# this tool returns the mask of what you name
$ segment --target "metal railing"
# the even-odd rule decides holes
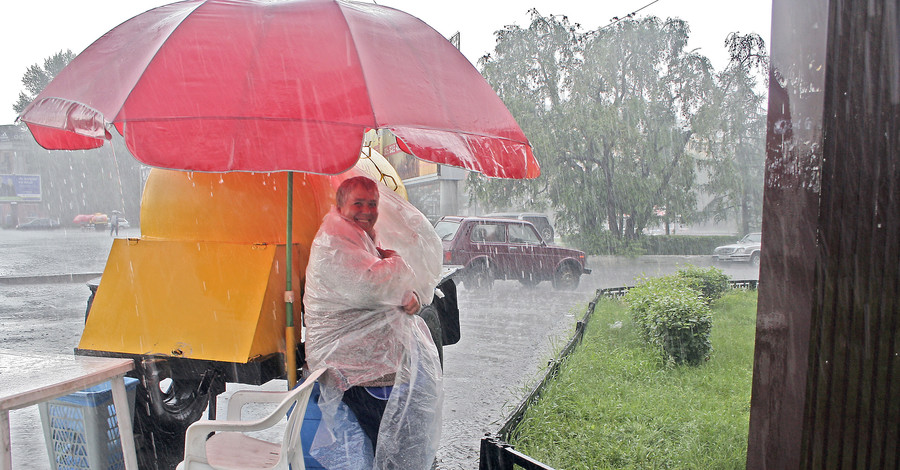
[[[495,433],[488,433],[481,440],[480,449],[479,470],[513,470],[517,467],[527,470],[554,470],[553,468],[533,458],[515,450],[508,440],[515,429],[522,420],[528,407],[537,401],[547,383],[558,375],[561,366],[565,359],[572,353],[583,338],[585,330],[597,303],[602,297],[615,298],[622,298],[632,286],[598,289],[594,298],[589,304],[582,320],[577,322],[574,335],[560,352],[556,358],[551,360],[541,380],[537,383],[509,416],[499,430]],[[734,280],[729,282],[732,288],[756,290],[758,284],[758,280]]]

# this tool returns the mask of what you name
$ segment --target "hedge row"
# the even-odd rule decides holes
[[[608,232],[587,236],[579,234],[565,237],[566,244],[580,249],[589,255],[613,255],[630,256],[653,255],[711,255],[717,246],[734,243],[739,237],[735,235],[717,236],[682,235],[667,235],[643,236],[635,240],[628,241],[615,238]]]
[[[711,255],[716,247],[723,245],[735,243],[740,237],[732,235],[724,236],[669,235],[659,235],[657,236],[647,236],[643,237],[638,240],[648,255]]]
[[[703,269],[689,266],[673,275],[643,280],[626,294],[625,299],[633,320],[641,334],[642,338],[676,364],[698,365],[708,359],[711,348],[710,337],[712,325],[709,303],[723,294],[728,288],[728,277],[718,268]]]

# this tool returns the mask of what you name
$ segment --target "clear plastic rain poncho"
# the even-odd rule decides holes
[[[327,468],[344,469],[430,469],[439,443],[442,400],[442,372],[437,351],[427,326],[421,317],[404,313],[401,308],[404,296],[413,291],[424,304],[430,302],[440,275],[442,246],[430,223],[414,206],[380,185],[379,216],[375,226],[377,246],[396,251],[401,257],[380,258],[375,243],[365,232],[334,209],[326,215],[311,248],[304,295],[307,363],[311,370],[326,367],[330,370],[320,379],[322,421],[311,447],[311,455]],[[358,424],[347,420],[348,409],[342,401],[343,392],[351,386],[381,385],[393,383],[379,430],[377,448],[372,451],[370,442]]]

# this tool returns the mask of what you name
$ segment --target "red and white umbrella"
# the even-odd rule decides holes
[[[162,168],[207,171],[299,171],[337,175],[356,164],[365,130],[379,128],[394,132],[403,150],[424,160],[466,168],[493,177],[534,178],[540,171],[526,137],[494,91],[467,59],[436,31],[417,18],[386,6],[337,0],[190,0],[152,9],[117,26],[78,55],[20,115],[40,145],[49,149],[80,149],[100,147],[109,136],[111,124],[122,134],[131,153],[144,164]]]

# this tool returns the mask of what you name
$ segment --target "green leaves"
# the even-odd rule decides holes
[[[699,127],[703,129],[699,134],[702,147],[706,150],[706,157],[701,163],[701,169],[707,174],[707,181],[702,188],[714,197],[704,209],[706,215],[720,221],[733,216],[739,221],[742,233],[747,233],[760,224],[762,211],[762,199],[765,153],[765,94],[758,89],[757,77],[765,72],[768,58],[763,39],[754,34],[742,35],[731,33],[725,43],[732,58],[726,69],[717,75],[717,85],[712,108],[702,109],[697,120]]]
[[[569,233],[578,232],[590,238],[608,230],[616,240],[634,239],[644,228],[659,222],[658,209],[668,207],[669,219],[692,217],[696,206],[695,157],[688,148],[693,134],[688,113],[700,107],[711,94],[712,71],[706,58],[685,50],[688,28],[684,21],[671,19],[664,22],[655,17],[618,22],[613,28],[584,32],[561,16],[544,17],[532,9],[532,22],[527,29],[512,25],[498,32],[495,52],[479,61],[484,75],[501,96],[529,138],[542,165],[542,175],[537,181],[512,183],[476,177],[470,178],[469,194],[483,204],[499,208],[550,205],[556,212],[556,224]]]
[[[682,279],[693,289],[702,295],[707,304],[721,297],[730,287],[729,282],[730,276],[726,275],[723,271],[715,267],[701,268],[692,265],[679,270],[675,275]]]
[[[543,210],[549,206],[556,215],[555,224],[566,234],[577,234],[582,247],[614,244],[628,247],[648,227],[713,217],[720,219],[737,217],[743,225],[755,225],[760,217],[763,165],[763,96],[755,91],[757,75],[763,72],[766,50],[759,36],[731,34],[727,45],[734,59],[725,71],[716,74],[706,56],[686,49],[689,27],[683,20],[651,17],[621,21],[609,28],[585,32],[562,16],[544,16],[532,9],[532,20],[527,29],[513,25],[496,32],[496,49],[478,61],[483,74],[499,94],[529,138],[543,171],[538,180],[509,182],[475,175],[468,180],[468,195],[489,209]],[[713,200],[702,212],[697,208],[701,189]]]
[[[68,63],[75,58],[75,54],[70,50],[61,51],[45,59],[43,66],[36,64],[30,65],[22,77],[22,82],[27,92],[20,92],[19,97],[13,108],[16,113],[21,113],[25,108]]]
[[[666,358],[676,364],[698,365],[708,359],[711,348],[710,338],[712,323],[709,306],[700,289],[702,276],[676,274],[676,275],[645,279],[635,287],[629,290],[625,297],[631,316],[643,339],[654,348],[658,349]]]

